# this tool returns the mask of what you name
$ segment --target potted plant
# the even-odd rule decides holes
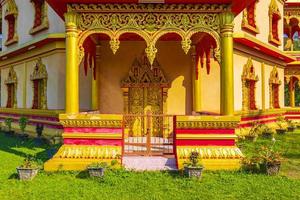
[[[25,133],[25,130],[28,122],[28,118],[23,116],[19,118],[19,126],[21,130],[21,135],[19,135],[23,138],[27,138],[28,136],[29,135]]]
[[[273,138],[274,132],[274,130],[273,130],[269,127],[266,125],[262,125],[262,128],[261,133],[263,138]]]
[[[38,165],[35,160],[31,157],[26,157],[22,165],[17,168],[17,172],[20,180],[32,180],[37,174],[39,170]]]
[[[277,120],[277,124],[278,128],[276,130],[277,134],[281,134],[281,135],[286,133],[287,129],[286,128],[286,122],[284,118],[285,117],[280,116],[282,117],[278,117]]]
[[[295,122],[291,121],[293,120],[288,120],[288,118],[286,121],[288,125],[288,129],[287,127],[289,133],[290,132],[294,132],[295,128],[296,130],[296,126]]]
[[[104,172],[105,170],[108,166],[109,165],[105,162],[100,162],[102,163],[93,163],[89,165],[88,165],[87,169],[89,173],[90,177],[100,177],[104,176]]]
[[[273,139],[274,142],[272,146],[271,147],[265,146],[261,147],[259,154],[260,159],[261,169],[262,171],[269,175],[277,175],[279,172],[281,164],[282,158],[281,153],[275,150],[274,149],[275,139]]]
[[[6,127],[6,131],[5,132],[6,135],[11,136],[14,134],[14,131],[12,131],[12,123],[13,119],[11,118],[6,118],[4,122]]]
[[[193,153],[192,151],[189,157],[189,162],[185,163],[184,166],[184,170],[185,174],[189,177],[196,177],[200,179],[201,179],[202,173],[202,172],[204,168],[200,161],[200,157],[199,153],[194,151]]]
[[[243,157],[242,160],[242,169],[247,172],[252,173],[256,173],[260,172],[260,167],[259,158],[257,156],[253,156],[251,157]]]
[[[261,124],[258,122],[254,122],[250,125],[252,125],[250,130],[248,134],[245,136],[245,140],[246,139],[250,141],[256,141],[257,138],[259,133],[261,132]]]

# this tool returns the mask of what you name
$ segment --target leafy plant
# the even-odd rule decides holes
[[[184,163],[185,166],[192,167],[203,167],[202,162],[201,164],[200,154],[198,152],[194,151],[190,153],[189,158],[189,162]]]
[[[22,164],[21,166],[20,164],[20,168],[29,169],[34,169],[38,168],[39,165],[38,164],[35,158],[31,156],[27,156],[24,160]]]
[[[88,168],[107,168],[110,166],[105,162],[97,162],[95,163],[91,163],[89,166],[88,164]]]
[[[4,122],[9,132],[10,130],[11,132],[12,123],[13,119],[11,118],[6,118]]]
[[[28,122],[28,118],[23,116],[19,118],[19,125],[22,132],[23,133],[24,133]]]
[[[272,138],[275,133],[275,131],[266,125],[264,124],[262,124],[261,127],[261,133],[263,137],[268,138]]]
[[[296,128],[296,123],[294,121],[287,119],[286,121],[289,127]]]
[[[279,116],[278,118],[277,116],[277,122],[276,122],[279,128],[280,129],[285,130],[286,128],[286,121],[284,117],[283,116]]]

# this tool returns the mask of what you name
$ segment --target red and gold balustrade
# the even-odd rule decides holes
[[[240,117],[230,116],[176,116],[176,153],[178,168],[182,168],[184,163],[188,161],[190,153],[195,151],[199,153],[204,167],[209,170],[232,170],[240,168],[240,160],[243,155],[235,143],[236,138],[235,129],[240,121]]]

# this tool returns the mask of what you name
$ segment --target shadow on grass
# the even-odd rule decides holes
[[[0,132],[0,151],[2,151],[17,155],[17,156],[24,157],[24,158],[28,157],[28,154],[18,150],[14,149],[15,148],[24,148],[32,150],[35,150],[36,148],[40,148],[44,150],[34,155],[36,159],[42,162],[44,162],[51,158],[56,152],[60,145],[56,145],[52,146],[45,144],[41,144],[43,143],[37,144],[37,143],[35,139],[23,139],[13,136],[5,136],[4,133]]]
[[[19,177],[17,173],[14,173],[12,174],[7,178],[11,180],[13,179],[16,180],[20,179],[19,178]]]

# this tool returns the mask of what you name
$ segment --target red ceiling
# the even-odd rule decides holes
[[[92,3],[100,3],[98,2],[105,3],[136,3],[143,2],[140,0],[46,0],[57,13],[62,17],[64,12],[66,12],[66,4],[71,3],[87,3],[85,4]],[[255,0],[205,0],[164,0],[164,3],[176,3],[180,4],[185,3],[196,3],[203,4],[207,3],[214,4],[231,4],[232,6],[232,11],[236,14],[240,13],[244,8]]]

